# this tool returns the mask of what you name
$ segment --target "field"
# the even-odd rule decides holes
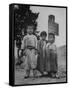
[[[62,46],[62,47],[57,48],[58,58],[58,74],[59,78],[55,78],[43,77],[40,78],[40,77],[33,79],[32,75],[32,71],[31,73],[30,77],[31,75],[31,77],[27,79],[24,79],[25,73],[24,69],[20,68],[20,67],[17,69],[15,69],[15,83],[16,85],[29,84],[34,84],[47,83],[51,83],[62,82],[66,82],[66,46]],[[37,70],[37,74],[39,74],[40,76],[40,74]]]

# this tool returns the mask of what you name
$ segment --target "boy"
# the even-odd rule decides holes
[[[38,64],[37,65],[37,69],[41,72],[42,76],[41,74],[42,78],[44,76],[44,72],[46,72],[46,49],[47,39],[46,41],[47,33],[44,31],[43,30],[40,34],[41,40],[39,40],[38,45],[38,49],[39,53],[37,62]]]
[[[27,35],[24,36],[21,47],[23,49],[24,57],[25,61],[24,62],[25,66],[26,74],[25,78],[28,78],[30,76],[30,72],[32,69],[33,73],[34,78],[36,76],[36,72],[37,60],[37,56],[36,52],[37,48],[37,38],[33,33],[34,29],[34,25],[33,24],[29,24],[27,27]]]
[[[53,33],[49,33],[49,42],[46,47],[47,47],[47,58],[46,62],[47,60],[46,65],[46,71],[47,71],[49,76],[54,77],[52,78],[56,77],[57,69],[58,71],[57,58],[57,48],[54,42],[55,42],[55,35]]]

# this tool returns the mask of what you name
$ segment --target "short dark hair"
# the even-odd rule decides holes
[[[40,36],[47,36],[47,33],[44,31],[43,30],[40,34]]]
[[[55,34],[54,33],[50,33],[48,34],[53,36],[53,38],[55,38]]]

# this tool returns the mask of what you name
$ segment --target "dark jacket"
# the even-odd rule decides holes
[[[42,74],[45,70],[46,72],[46,48],[43,52],[43,40],[40,40],[38,43],[37,47],[38,47],[39,54],[37,60],[37,68]],[[45,40],[46,44],[47,44],[47,42],[49,41]]]

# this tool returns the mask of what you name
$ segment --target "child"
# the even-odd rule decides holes
[[[46,49],[47,39],[46,41],[47,33],[44,31],[42,31],[40,35],[41,39],[40,41],[39,39],[38,45],[38,49],[39,53],[37,62],[38,64],[37,63],[37,68],[41,73],[42,75],[40,76],[44,76],[44,71],[46,71]]]
[[[24,55],[25,61],[24,62],[25,66],[26,74],[25,78],[28,78],[30,75],[30,70],[34,71],[33,72],[33,76],[35,77],[36,76],[36,72],[37,60],[36,49],[37,51],[37,39],[35,35],[33,35],[34,25],[33,24],[29,24],[27,27],[27,35],[24,36],[21,47],[23,49],[23,53],[26,55]]]
[[[46,47],[47,47],[47,58],[46,62],[47,60],[46,65],[46,71],[47,71],[49,76],[54,77],[56,77],[57,69],[58,71],[57,58],[57,50],[56,46],[54,42],[55,42],[55,35],[53,33],[49,33],[49,42]]]

